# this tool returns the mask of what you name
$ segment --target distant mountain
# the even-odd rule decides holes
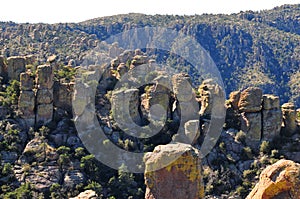
[[[80,65],[85,53],[96,46],[97,42],[105,40],[111,36],[136,27],[153,27],[157,26],[170,28],[192,36],[207,50],[221,72],[227,93],[253,85],[261,87],[265,93],[271,93],[278,94],[281,98],[281,102],[285,102],[291,99],[295,101],[298,106],[300,105],[300,69],[300,4],[286,5],[269,10],[258,12],[247,11],[229,15],[214,15],[208,14],[188,16],[168,15],[147,15],[134,13],[98,18],[78,23],[52,24],[18,24],[10,22],[0,23],[0,46],[2,50],[2,54],[6,56],[36,54],[41,62],[45,61],[52,54],[57,54],[62,64],[66,64],[72,58]]]

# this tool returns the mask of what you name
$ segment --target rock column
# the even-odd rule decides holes
[[[52,121],[53,113],[53,77],[54,75],[52,67],[48,65],[42,65],[37,67],[37,87],[38,87],[36,95],[37,103],[36,123],[39,124],[44,124],[48,123]]]
[[[35,92],[33,91],[34,83],[34,79],[31,75],[30,73],[25,73],[25,72],[20,74],[20,94],[18,102],[18,107],[21,113],[21,117],[25,120],[28,126],[34,126],[35,122]]]
[[[262,129],[263,133],[262,138],[265,140],[271,141],[273,138],[279,136],[280,134],[282,120],[282,116],[281,114],[279,97],[278,96],[270,95],[263,95],[262,114],[262,119],[263,123],[262,124]]]
[[[290,136],[294,134],[295,133],[297,129],[297,125],[296,120],[297,116],[294,103],[289,102],[291,103],[286,103],[282,105],[281,109],[282,111],[283,119],[282,134],[286,136]]]
[[[260,141],[262,137],[262,117],[261,113],[262,107],[262,90],[259,88],[254,87],[250,87],[241,92],[241,93],[238,105],[239,109],[239,111],[241,114],[241,130],[245,132],[247,136],[247,142],[249,145],[254,147],[259,144]]]

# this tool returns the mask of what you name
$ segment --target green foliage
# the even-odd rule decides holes
[[[253,158],[253,154],[251,148],[249,147],[244,147],[243,150],[243,156],[241,156],[245,159],[252,159]]]
[[[246,133],[242,131],[239,131],[236,135],[235,140],[238,142],[245,144],[246,140]]]
[[[71,149],[68,147],[64,146],[61,146],[57,149],[57,153],[60,154],[68,154],[69,153]]]
[[[18,188],[12,192],[10,192],[4,195],[4,199],[9,199],[13,198],[20,199],[31,199],[33,196],[33,188],[31,184],[30,183],[26,183],[24,184],[23,184]]]
[[[9,82],[9,85],[8,85],[3,93],[1,93],[1,95],[3,98],[4,99],[0,102],[0,106],[2,103],[2,105],[10,107],[12,105],[17,105],[18,103],[18,98],[20,94],[20,82],[16,80],[13,80]]]
[[[260,146],[260,152],[264,154],[269,154],[271,149],[270,144],[271,143],[267,141],[263,141]]]
[[[98,184],[100,183],[94,181],[90,181],[87,186],[84,187],[85,190],[92,190],[96,192],[99,197],[102,193],[103,188],[102,188],[101,184]]]
[[[59,80],[66,82],[70,82],[73,81],[75,77],[76,71],[75,69],[71,67],[65,66],[66,67],[61,67],[63,68],[57,71],[55,71],[55,77],[58,81]]]

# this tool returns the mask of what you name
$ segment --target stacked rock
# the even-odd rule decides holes
[[[262,139],[267,140],[271,140],[275,137],[279,136],[280,135],[282,120],[282,116],[280,108],[280,103],[279,98],[278,96],[270,95],[263,95],[262,114]]]
[[[53,112],[53,77],[54,75],[52,67],[48,65],[39,65],[37,69],[37,94],[36,92],[37,104],[36,123],[39,124],[44,124],[48,123],[52,120]]]
[[[286,136],[290,136],[294,134],[295,133],[297,129],[297,125],[296,121],[297,115],[294,103],[289,102],[282,105],[281,109],[282,111],[283,119],[282,134]]]
[[[32,77],[30,73],[29,73],[24,72],[20,74],[20,94],[18,102],[18,107],[21,113],[21,117],[25,120],[28,126],[34,126],[35,122],[35,92],[33,91],[34,85],[34,77]]]
[[[241,115],[241,130],[245,132],[247,136],[247,143],[249,143],[249,145],[258,145],[262,137],[262,116],[261,112],[262,108],[262,90],[259,88],[254,87],[250,87],[241,92],[240,98],[238,104],[239,111]]]

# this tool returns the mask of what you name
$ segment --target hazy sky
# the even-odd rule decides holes
[[[1,4],[0,21],[29,22],[35,23],[40,22],[54,23],[61,22],[79,22],[89,19],[117,14],[123,14],[131,12],[150,14],[172,14],[185,15],[208,13],[234,13],[247,10],[257,10],[268,9],[285,4],[293,4],[300,3],[300,0],[182,0],[178,1],[174,0],[107,0],[103,1],[99,0],[47,0],[3,0]]]

